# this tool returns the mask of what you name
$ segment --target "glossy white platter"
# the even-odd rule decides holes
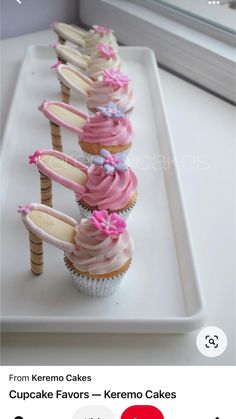
[[[69,271],[64,267],[63,253],[49,245],[45,245],[45,270],[43,275],[36,277],[31,274],[29,262],[28,235],[17,212],[17,205],[40,201],[39,178],[36,168],[28,165],[28,155],[38,149],[51,148],[49,123],[37,109],[43,99],[60,100],[59,84],[54,71],[48,68],[56,61],[52,50],[42,46],[31,46],[27,51],[19,76],[7,123],[2,150],[2,185],[1,192],[2,226],[2,270],[1,279],[2,301],[2,330],[10,332],[136,333],[185,333],[200,327],[204,321],[204,307],[188,224],[185,213],[184,202],[177,168],[174,163],[173,145],[168,126],[155,57],[151,50],[143,47],[120,47],[120,54],[126,63],[126,70],[133,82],[136,104],[131,118],[135,134],[128,162],[136,172],[139,180],[138,201],[128,221],[128,228],[135,242],[135,251],[132,265],[125,276],[120,290],[112,296],[104,299],[94,299],[79,294],[73,286]],[[53,185],[54,207],[79,220],[79,213],[72,193],[57,185]],[[76,136],[63,130],[65,152],[74,156],[81,155]],[[71,103],[86,112],[85,102],[73,95]]]

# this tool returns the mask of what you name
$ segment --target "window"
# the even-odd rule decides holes
[[[189,16],[202,20],[202,21],[215,26],[218,28],[231,33],[236,34],[235,28],[236,26],[236,0],[170,0],[153,0],[156,2],[171,8],[176,11],[184,13]]]
[[[105,26],[109,24],[114,30],[119,41],[124,44],[147,46],[154,50],[159,65],[201,86],[231,102],[235,103],[235,33],[230,26],[230,18],[227,24],[227,31],[223,26],[223,21],[217,23],[214,17],[217,9],[218,16],[219,7],[232,17],[232,27],[236,12],[233,8],[235,2],[229,0],[231,7],[227,4],[216,5],[204,4],[205,0],[194,1],[190,0],[101,0],[80,0],[79,4],[80,22],[90,26],[97,22]],[[202,3],[202,9],[207,8],[209,15],[200,16],[195,9],[184,10],[183,5],[189,4]]]

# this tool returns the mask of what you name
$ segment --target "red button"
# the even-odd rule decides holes
[[[160,410],[155,407],[147,405],[138,405],[136,406],[132,406],[126,409],[123,413],[121,417],[121,419],[164,419],[164,417]]]

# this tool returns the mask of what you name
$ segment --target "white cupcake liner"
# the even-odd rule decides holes
[[[76,200],[77,204],[80,211],[81,217],[82,218],[89,218],[92,214],[92,210],[91,210],[86,207],[77,199]],[[119,215],[123,217],[125,219],[127,219],[130,213],[135,206],[136,205],[136,201],[134,201],[134,202],[128,209],[120,211],[113,211],[115,212]]]
[[[107,279],[99,279],[85,276],[76,272],[71,266],[65,254],[64,261],[65,265],[70,272],[72,277],[73,284],[77,290],[81,293],[91,297],[95,297],[100,298],[107,297],[111,295],[116,292],[120,285],[123,277],[128,268],[121,274],[111,278]]]
[[[92,163],[93,158],[97,157],[95,156],[97,155],[93,155],[86,152],[82,150],[85,158],[87,162],[87,164],[91,165]],[[123,161],[126,161],[127,158],[131,148],[130,146],[128,149],[122,152],[115,153],[121,155],[123,156]]]

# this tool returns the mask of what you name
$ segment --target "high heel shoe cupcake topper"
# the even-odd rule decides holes
[[[94,25],[88,32],[78,27],[70,25],[60,22],[54,22],[51,26],[58,36],[59,43],[63,44],[67,41],[74,43],[77,47],[82,48],[83,52],[89,55],[93,54],[96,50],[98,43],[102,42],[107,45],[111,45],[116,52],[118,49],[118,45],[115,37],[112,30],[108,28],[98,25]]]
[[[106,210],[110,213],[115,212],[126,218],[135,205],[137,196],[137,178],[132,169],[127,166],[119,155],[115,156],[110,154],[107,150],[101,150],[100,155],[94,158],[92,166],[88,167],[80,162],[65,154],[54,150],[38,150],[29,157],[29,163],[36,165],[40,173],[41,185],[41,202],[52,207],[52,180],[60,184],[74,192],[76,200],[83,217],[90,216],[93,210]],[[49,188],[44,188],[46,180]]]
[[[50,121],[52,141],[52,147],[57,150],[62,151],[63,148],[60,127],[63,127],[77,134],[79,140],[79,144],[89,162],[91,162],[92,158],[100,153],[101,149],[106,149],[112,154],[123,153],[125,159],[126,158],[132,143],[133,132],[131,123],[124,113],[124,109],[111,102],[106,106],[98,107],[98,111],[94,116],[89,116],[80,111],[76,108],[63,102],[51,101],[45,101],[40,105],[39,109]]]
[[[64,22],[53,22],[55,23],[51,24],[51,29],[53,29],[56,34],[57,34],[59,43],[63,44],[67,41],[69,41],[73,43],[79,47],[85,47],[86,43],[86,40],[87,32],[82,29],[78,27],[63,23]]]
[[[68,89],[73,91],[81,97],[85,99],[86,99],[88,95],[88,91],[92,88],[93,84],[93,80],[91,79],[80,71],[67,65],[59,63],[56,67],[57,76],[60,82],[61,86],[61,87],[66,86]],[[70,93],[68,99],[67,97],[68,102],[66,103],[69,103],[70,99]]]
[[[78,135],[78,134],[82,132],[82,128],[86,121],[89,116],[78,110],[78,109],[63,102],[51,101],[44,100],[38,108],[46,117],[50,121],[50,125],[52,142],[52,146],[54,150],[62,151],[63,149],[60,128],[61,126]]]
[[[83,73],[68,66],[61,64],[56,67],[57,75],[60,83],[73,91],[85,99],[89,110],[93,113],[95,113],[98,107],[108,105],[108,103],[113,102],[118,106],[124,108],[125,113],[129,113],[132,109],[134,105],[134,97],[130,79],[129,77],[118,69],[108,68],[104,70],[98,80],[94,81],[90,78],[84,75]]]
[[[97,47],[97,51],[91,56],[86,55],[79,52],[76,48],[72,48],[59,44],[53,46],[55,50],[58,60],[65,64],[69,63],[77,67],[83,73],[95,81],[101,76],[103,71],[109,68],[121,70],[123,71],[124,65],[121,59],[115,50],[110,45],[106,45],[100,42]],[[60,73],[59,76],[60,79]]]
[[[64,261],[66,266],[71,273],[74,284],[79,291],[84,294],[95,297],[104,297],[112,294],[119,286],[122,278],[129,267],[132,259],[133,245],[128,233],[125,222],[122,217],[116,214],[108,214],[107,211],[94,211],[89,219],[82,219],[80,223],[64,214],[49,207],[36,203],[32,203],[25,206],[20,206],[18,210],[21,214],[23,223],[29,232],[30,238],[31,264],[31,269],[34,274],[38,275],[43,272],[43,240],[64,251],[65,255]]]
[[[87,69],[90,61],[91,57],[81,53],[77,48],[71,47],[64,45],[60,44],[56,44],[52,46],[55,50],[58,60],[60,60],[63,64],[70,63],[74,65],[83,71]]]

